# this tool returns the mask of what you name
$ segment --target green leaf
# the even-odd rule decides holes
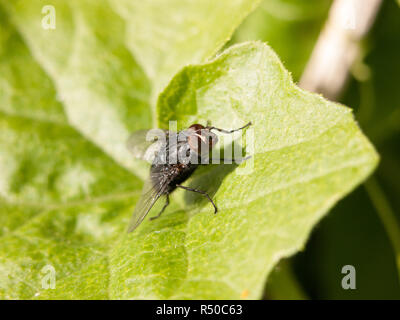
[[[124,44],[124,22],[111,8],[106,1],[57,1],[53,3],[56,14],[56,30],[46,30],[42,28],[42,8],[49,3],[43,0],[16,1],[1,1],[36,60],[52,80],[57,91],[57,97],[62,104],[69,121],[80,132],[126,168],[138,172],[137,167],[125,146],[125,142],[132,130],[151,127],[151,114],[149,107],[150,85],[140,67]]]
[[[87,298],[259,298],[269,272],[280,258],[294,253],[303,246],[312,227],[333,205],[371,172],[377,161],[377,155],[354,121],[349,109],[298,89],[271,49],[260,43],[250,43],[232,48],[208,64],[184,67],[159,97],[156,114],[161,127],[166,127],[168,120],[178,120],[180,127],[210,119],[214,125],[230,128],[252,121],[255,139],[254,148],[248,143],[243,146],[254,158],[240,167],[232,165],[215,165],[202,169],[188,182],[212,193],[220,212],[213,216],[209,203],[194,195],[177,192],[170,207],[159,220],[146,221],[132,234],[125,233],[132,210],[140,192],[141,182],[133,172],[143,176],[149,173],[133,161],[123,146],[130,131],[151,126],[151,97],[157,85],[144,74],[150,67],[138,57],[134,57],[125,37],[126,19],[120,16],[123,3],[101,1],[55,1],[58,22],[56,30],[41,29],[41,8],[47,1],[0,1],[6,12],[0,11],[0,193],[0,297],[8,299],[29,298]],[[203,61],[217,50],[242,17],[222,7],[219,12],[224,30],[221,34],[199,20],[204,27],[198,39],[210,38],[211,44],[172,46],[160,57],[173,63],[160,71],[165,82],[184,65]],[[43,285],[47,264],[56,270],[56,289],[46,289]],[[206,49],[197,58],[185,50],[202,48]],[[246,176],[242,170],[254,160],[254,170]],[[230,2],[244,12],[245,8],[239,2]]]
[[[129,214],[140,189],[141,181],[116,163],[68,125],[61,105],[56,98],[56,91],[48,77],[33,59],[16,31],[8,24],[6,16],[0,11],[0,115],[0,213],[0,297],[4,299],[30,298],[42,294],[45,298],[46,291],[41,287],[42,269],[48,263],[56,268],[58,284],[63,284],[63,278],[75,281],[74,287],[84,286],[91,281],[108,279],[106,255],[108,246],[125,228]],[[98,283],[92,291],[89,285],[85,290],[46,292],[52,297],[84,297],[103,298],[108,291],[101,291],[106,282]],[[84,281],[85,269],[97,271],[91,273],[89,282]],[[75,273],[81,277],[70,276]]]
[[[115,12],[122,8],[122,3],[102,1],[52,1],[56,10],[57,26],[55,30],[44,30],[41,25],[42,9],[49,2],[37,0],[11,2],[0,0],[0,125],[2,134],[0,138],[0,226],[0,298],[110,298],[108,287],[110,273],[108,253],[118,237],[126,229],[126,225],[140,191],[141,182],[125,168],[139,175],[148,175],[142,165],[135,163],[125,148],[126,138],[132,130],[151,127],[150,95],[155,85],[147,77],[131,52],[126,37],[127,22]],[[200,20],[184,22],[202,31],[191,42],[202,39],[197,46],[187,46],[181,56],[172,45],[160,57],[174,56],[176,70],[184,64],[206,58],[207,52],[193,58],[200,47],[210,53],[217,51],[243,17],[258,2],[254,1],[225,1],[226,7],[206,5],[210,10],[221,8],[215,12],[220,18],[230,12],[229,20],[225,16],[223,30],[214,33],[215,37],[205,36],[212,25]],[[45,291],[40,283],[44,275],[40,271],[48,264],[54,266],[57,274],[57,289]],[[180,16],[195,17],[201,5],[189,7],[189,3],[182,3]],[[162,21],[149,17],[151,21],[144,19],[145,27]],[[168,32],[168,22],[159,28],[173,36],[174,29]],[[180,39],[185,37],[185,31],[180,31]],[[208,14],[205,5],[201,14]],[[151,41],[157,47],[157,38]]]
[[[143,166],[134,161],[124,145],[131,131],[152,127],[150,103],[160,90],[179,69],[186,64],[203,62],[217,51],[230,37],[236,27],[251,10],[258,4],[260,0],[190,1],[160,1],[156,0],[136,1],[95,1],[89,0],[53,1],[57,19],[57,26],[55,30],[43,30],[41,22],[41,11],[44,6],[50,4],[45,0],[28,0],[16,1],[0,0],[27,43],[35,58],[53,80],[57,89],[58,98],[62,101],[70,123],[79,131],[122,165],[138,175],[142,174]],[[173,12],[172,16],[164,14]]]
[[[269,46],[257,42],[234,46],[209,64],[185,67],[172,81],[160,97],[158,103],[160,126],[166,127],[168,120],[178,120],[180,126],[185,127],[194,122],[205,123],[209,118],[216,127],[236,128],[252,120],[255,140],[254,147],[246,145],[254,161],[254,168],[245,174],[241,170],[245,163],[236,168],[228,165],[215,166],[202,170],[188,184],[210,192],[219,209],[218,215],[213,215],[209,203],[192,195],[186,195],[184,210],[168,211],[161,219],[144,224],[132,234],[126,236],[120,246],[113,250],[111,261],[116,270],[111,277],[112,297],[133,298],[211,299],[215,298],[238,299],[242,297],[259,298],[267,276],[279,259],[290,255],[302,248],[313,226],[336,202],[367,177],[377,164],[378,156],[355,122],[351,110],[341,105],[324,100],[321,96],[305,92],[294,85],[289,74]]]
[[[117,13],[125,20],[127,33],[127,46],[138,59],[152,82],[157,93],[166,86],[171,78],[183,66],[203,62],[216,53],[230,38],[235,29],[249,13],[259,4],[261,0],[204,0],[200,1],[182,0],[147,0],[141,1],[119,0],[110,2]]]

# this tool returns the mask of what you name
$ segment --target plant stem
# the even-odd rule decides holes
[[[332,5],[329,13],[329,17],[319,37],[309,61],[304,71],[299,86],[307,90],[320,93],[332,100],[336,100],[342,91],[352,67],[360,53],[360,48],[359,43],[369,30],[373,23],[383,0],[335,0]]]
[[[396,216],[384,192],[375,177],[371,177],[369,180],[364,183],[364,185],[373,205],[375,208],[385,229],[394,250],[397,270],[398,272],[399,280],[400,282],[400,229],[397,221]]]

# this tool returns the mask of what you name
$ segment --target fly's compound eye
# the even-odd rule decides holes
[[[191,129],[198,133],[200,133],[201,129],[202,130],[206,128],[202,125],[200,124],[194,124],[190,126],[189,129]]]
[[[200,131],[196,131],[188,137],[188,143],[190,147],[190,149],[197,153],[198,155],[203,156],[207,155],[211,150],[217,142],[218,140],[216,135],[208,130],[205,129]]]

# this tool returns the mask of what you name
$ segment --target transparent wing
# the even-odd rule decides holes
[[[134,212],[129,225],[128,232],[134,231],[140,224],[144,219],[155,203],[165,191],[168,186],[170,179],[159,175],[156,177],[152,176],[158,181],[157,185],[153,185],[151,177],[146,181],[143,187],[142,194],[134,210]]]
[[[135,158],[147,161],[151,163],[159,149],[161,148],[163,141],[165,141],[166,131],[159,129],[153,129],[149,130],[139,130],[132,133],[128,139],[126,144],[127,148],[132,154]]]

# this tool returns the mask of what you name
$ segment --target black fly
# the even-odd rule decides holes
[[[135,208],[129,227],[128,232],[131,232],[137,228],[160,197],[166,195],[166,203],[158,214],[150,219],[152,220],[158,218],[169,204],[169,195],[177,188],[199,193],[208,199],[214,208],[214,212],[217,213],[217,208],[210,196],[204,191],[181,185],[185,180],[189,178],[199,165],[203,163],[208,163],[207,159],[211,150],[218,141],[216,134],[211,131],[214,130],[224,133],[232,133],[244,129],[252,124],[249,123],[240,128],[232,130],[226,130],[210,126],[205,126],[198,124],[193,124],[187,129],[177,132],[158,130],[140,131],[133,133],[128,142],[128,148],[136,157],[151,161],[150,177],[144,185],[142,194]]]

